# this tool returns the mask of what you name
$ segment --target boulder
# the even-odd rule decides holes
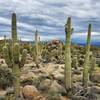
[[[58,82],[54,80],[51,85],[49,89],[50,94],[51,92],[64,94],[66,93],[66,91],[64,87],[58,83],[56,83]]]
[[[100,87],[96,86],[91,87],[93,88],[93,92],[97,94],[100,94]]]
[[[31,99],[32,100],[40,95],[39,94],[39,93],[37,89],[35,89],[37,88],[31,85],[27,85],[23,87],[22,90],[22,94],[24,98],[30,100]]]
[[[83,96],[72,96],[71,100],[87,100],[89,99]]]
[[[96,83],[96,82],[99,83],[100,83],[100,73],[94,73],[91,80],[92,81]]]
[[[49,89],[49,88],[51,84],[51,80],[49,79],[44,79],[46,80],[42,81],[38,87],[38,89],[42,90],[46,90]]]

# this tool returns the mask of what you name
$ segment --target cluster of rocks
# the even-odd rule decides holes
[[[73,89],[73,94],[71,98],[66,97],[66,92],[64,84],[64,56],[63,58],[64,53],[63,52],[61,53],[60,45],[64,50],[62,42],[56,41],[52,41],[52,42],[48,44],[47,50],[51,50],[49,52],[54,55],[50,55],[51,62],[45,63],[41,62],[41,64],[40,62],[37,68],[37,66],[30,55],[31,54],[27,54],[27,57],[25,65],[21,68],[21,74],[20,78],[21,88],[21,97],[17,99],[20,100],[99,100],[100,96],[100,70],[99,68],[94,70],[92,78],[89,83],[88,91],[87,92],[83,90],[82,81],[82,74],[83,68],[82,66],[84,62],[84,54],[85,53],[81,52],[80,53],[81,47],[77,50],[78,49],[73,49],[76,51],[73,51],[74,55],[72,57],[72,77],[73,85],[72,83]],[[13,87],[8,87],[4,90],[0,90],[0,94],[0,100],[5,100],[1,98],[3,98],[9,93],[9,91],[13,91]],[[4,59],[0,59],[0,65],[4,66],[8,67],[7,66],[5,63]],[[11,93],[13,94],[13,92],[10,92]],[[57,51],[58,50],[60,51]]]

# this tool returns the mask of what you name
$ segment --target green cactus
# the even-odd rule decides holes
[[[13,60],[15,64],[19,64],[19,55],[20,53],[19,48],[19,44],[17,43],[14,44],[13,53]]]
[[[68,93],[68,95],[70,95],[70,91],[72,87],[72,82],[71,73],[72,75],[71,70],[71,52],[70,48],[71,44],[71,35],[72,31],[71,24],[71,17],[68,17],[67,24],[65,26],[66,37],[65,50],[65,76],[64,74],[65,78],[65,86]]]
[[[35,48],[36,52],[36,57],[35,61],[37,66],[38,66],[39,60],[38,62],[39,58],[39,52],[38,39],[38,31],[36,29],[35,36],[35,44],[36,50]]]
[[[93,72],[95,68],[96,64],[96,60],[94,56],[92,54],[90,57],[90,64],[89,73],[89,77],[90,81],[92,78]]]
[[[4,35],[4,41],[5,45],[7,41],[6,39],[6,35]]]
[[[15,97],[18,97],[20,92],[20,84],[19,80],[20,74],[20,63],[19,58],[20,54],[19,49],[19,44],[17,42],[17,32],[16,19],[16,15],[14,12],[12,15],[12,43],[11,47],[9,43],[6,43],[4,47],[3,48],[3,55],[5,60],[8,65],[8,66],[12,68],[12,73],[14,77],[13,81],[13,85],[15,90]]]
[[[87,39],[86,50],[85,59],[83,73],[83,83],[84,89],[87,89],[88,85],[89,77],[89,64],[90,52],[90,48],[91,34],[91,24],[89,24],[88,27],[88,32]]]
[[[26,61],[27,53],[27,49],[23,49],[22,53],[21,62],[21,66],[25,66],[24,65]]]
[[[6,62],[8,64],[8,66],[12,68],[12,73],[14,77],[14,79],[13,79],[13,85],[15,89],[15,95],[17,97],[19,95],[20,92],[19,92],[20,90],[19,90],[20,82],[19,83],[20,69],[19,69],[19,45],[17,43],[14,44],[14,48],[13,48],[13,54],[10,55],[10,52],[12,52],[10,51],[9,44],[7,42],[6,45],[3,47],[3,55]],[[13,56],[10,56],[13,55]],[[10,51],[10,52],[9,51]],[[12,57],[12,58],[11,57]]]
[[[20,73],[20,68],[19,64],[20,66],[19,57],[20,53],[19,52],[19,44],[17,43],[15,43],[13,47],[13,57],[12,62],[13,60],[13,65],[12,70],[14,77],[13,83],[15,92],[15,97],[18,97],[20,92],[20,79],[19,81]]]
[[[10,58],[9,49],[7,45],[6,44],[3,48],[3,56],[5,60],[5,61],[10,68],[12,67],[11,59]]]
[[[17,31],[16,18],[16,14],[14,13],[12,13],[12,39],[13,43],[17,42]]]

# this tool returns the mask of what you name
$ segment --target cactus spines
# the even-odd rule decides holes
[[[71,29],[71,17],[68,17],[67,24],[65,26],[66,39],[65,48],[65,76],[64,74],[65,78],[65,86],[68,93],[69,94],[70,89],[71,91],[72,86],[71,79],[72,81],[71,76],[71,53],[70,49],[71,41],[71,32],[72,34]]]
[[[91,34],[91,24],[89,24],[88,27],[88,33],[87,37],[86,50],[85,59],[83,73],[83,83],[84,89],[87,89],[88,85],[89,75],[89,71],[88,73],[89,69],[89,64],[90,52],[90,48]]]
[[[14,13],[12,13],[12,39],[13,43],[17,42],[17,29],[16,18],[16,14]]]
[[[21,66],[25,66],[24,65],[26,61],[27,53],[27,49],[23,49],[22,53],[21,62]]]

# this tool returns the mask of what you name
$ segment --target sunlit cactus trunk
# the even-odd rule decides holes
[[[17,27],[16,18],[16,14],[14,13],[12,13],[12,42],[15,43],[17,42]]]
[[[89,24],[88,29],[87,41],[86,48],[86,52],[84,65],[83,74],[83,83],[84,89],[87,89],[88,85],[89,77],[89,62],[90,52],[90,48],[91,34],[91,24]]]
[[[70,48],[71,44],[71,35],[72,31],[70,30],[72,30],[71,25],[71,17],[68,17],[67,24],[65,26],[66,37],[65,50],[65,86],[68,93],[69,94],[71,93],[69,93],[72,87],[72,84],[71,73],[72,75],[71,70],[71,52]]]

